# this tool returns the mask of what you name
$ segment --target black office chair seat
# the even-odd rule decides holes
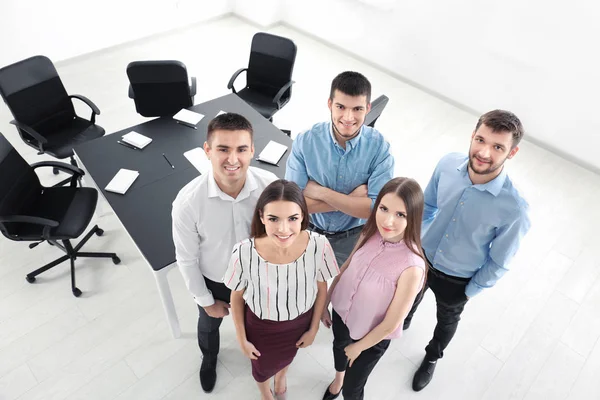
[[[46,137],[48,142],[44,147],[45,152],[57,158],[62,159],[73,156],[73,147],[81,143],[101,137],[105,134],[105,130],[101,127],[84,118],[76,117],[71,123],[63,127],[55,133]]]
[[[45,189],[32,205],[29,206],[25,213],[27,215],[44,218],[56,221],[60,224],[56,227],[51,229],[50,234],[53,240],[64,240],[78,237],[83,233],[90,222],[93,216],[98,197],[97,191],[92,188],[60,187],[50,187]],[[24,224],[19,226],[15,233],[19,236],[21,240],[36,240],[42,236],[43,226],[32,224]]]
[[[289,101],[289,97],[283,101],[280,101],[280,106],[273,102],[272,97],[256,91],[252,90],[249,88],[245,88],[237,92],[237,95],[243,100],[251,106],[264,117],[270,120],[274,114]]]

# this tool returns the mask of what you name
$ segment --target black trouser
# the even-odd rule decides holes
[[[465,294],[465,289],[471,278],[464,278],[454,277],[443,273],[429,266],[427,278],[424,289],[417,295],[412,308],[406,318],[404,323],[410,323],[414,313],[422,300],[425,292],[429,287],[436,296],[437,314],[437,323],[435,328],[433,337],[425,349],[427,359],[433,361],[443,357],[443,352],[453,337],[456,332],[461,315],[468,300]]]
[[[223,318],[214,318],[209,316],[202,306],[198,306],[199,310],[198,328],[197,329],[198,343],[204,358],[216,360],[220,346],[220,339],[219,328]],[[212,281],[204,277],[208,289],[211,291],[215,300],[219,300],[230,303],[230,298],[231,290],[227,288],[224,284]]]
[[[340,316],[333,309],[332,314],[332,326],[334,337],[333,346],[334,362],[336,371],[341,372],[346,371],[343,384],[342,395],[345,400],[362,400],[364,397],[364,388],[370,374],[389,346],[391,340],[383,340],[370,348],[362,352],[356,360],[354,360],[352,367],[348,367],[348,360],[344,352],[345,347],[355,342],[350,336],[348,328],[343,322]]]

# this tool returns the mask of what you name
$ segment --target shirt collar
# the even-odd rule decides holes
[[[346,142],[346,149],[353,149],[358,143],[362,135],[362,131],[364,127],[364,125],[359,129],[359,134],[350,140]],[[329,128],[330,136],[334,144],[343,149],[338,143],[334,133],[333,127],[333,123],[329,121]]]
[[[505,168],[503,168],[501,172],[497,177],[490,181],[484,184],[472,184],[473,187],[481,191],[487,191],[496,197],[498,196],[502,189],[504,185],[507,175]],[[467,155],[467,159],[456,168],[464,176],[472,183],[468,175],[468,165],[469,159]]]
[[[244,186],[236,198],[234,199],[230,196],[222,191],[217,184],[213,174],[212,167],[208,173],[208,197],[211,198],[218,197],[223,200],[237,202],[241,201],[249,197],[251,192],[258,188],[258,184],[251,168],[248,168],[245,181]]]

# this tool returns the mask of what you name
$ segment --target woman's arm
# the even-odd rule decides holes
[[[252,343],[248,342],[246,334],[245,323],[245,303],[243,296],[245,289],[243,290],[235,291],[231,291],[230,301],[234,325],[235,326],[237,339],[243,353],[251,359],[256,359],[260,356],[260,352],[256,349]]]
[[[397,329],[404,320],[411,308],[415,298],[419,290],[419,286],[423,279],[423,269],[415,266],[406,269],[400,276],[394,296],[387,310],[383,321],[374,328],[360,340],[346,347],[346,354],[350,361],[350,365],[358,356],[363,351],[375,345]]]

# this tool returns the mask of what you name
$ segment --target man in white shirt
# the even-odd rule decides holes
[[[209,124],[204,149],[213,166],[209,172],[196,178],[182,188],[174,202],[172,211],[173,233],[177,262],[186,284],[199,308],[198,341],[203,357],[199,374],[202,388],[207,393],[212,391],[216,382],[216,365],[220,344],[219,328],[223,318],[229,314],[230,290],[221,282],[234,245],[250,236],[250,226],[256,203],[264,188],[278,177],[267,171],[249,166],[254,154],[253,130],[249,121],[239,114],[225,113],[214,118]]]

